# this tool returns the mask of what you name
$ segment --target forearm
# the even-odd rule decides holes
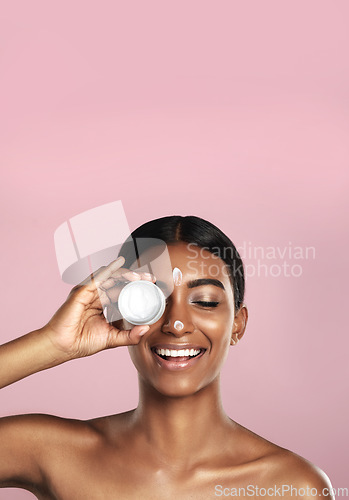
[[[25,335],[0,346],[0,389],[28,376],[39,371],[58,365],[69,360],[55,350],[52,343],[43,328],[31,332]]]

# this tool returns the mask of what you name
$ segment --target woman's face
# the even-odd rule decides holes
[[[163,315],[140,340],[139,344],[128,347],[131,358],[143,382],[150,385],[164,395],[176,396],[193,394],[209,384],[216,379],[226,358],[232,338],[240,338],[243,333],[239,316],[235,317],[233,292],[226,264],[219,258],[208,251],[199,247],[180,242],[172,245],[167,245],[172,269],[156,273],[157,283],[167,296],[166,290],[173,290],[167,299],[165,311]],[[167,356],[158,349],[168,349],[173,356],[173,351],[190,349],[193,356],[189,358]],[[133,327],[124,320],[125,329]],[[195,355],[200,350],[199,355]]]

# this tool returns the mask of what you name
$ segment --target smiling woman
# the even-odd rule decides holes
[[[132,239],[147,238],[149,242],[159,240],[166,243],[171,264],[170,268],[158,269],[156,276],[128,270],[136,264],[126,244],[120,250],[121,257],[73,288],[66,301],[44,327],[0,347],[0,387],[5,386],[38,371],[81,357],[91,355],[104,349],[127,346],[139,378],[139,403],[136,408],[121,414],[105,416],[86,421],[60,418],[50,415],[23,415],[0,418],[0,486],[25,488],[43,499],[188,499],[204,499],[237,491],[240,496],[250,496],[249,491],[282,491],[285,498],[332,497],[330,481],[321,470],[305,459],[258,436],[236,422],[224,412],[220,394],[220,371],[229,351],[244,335],[248,317],[244,296],[245,286],[243,265],[239,254],[230,239],[211,223],[197,217],[170,216],[147,222],[132,233]],[[167,298],[163,315],[150,325],[134,325],[123,318],[108,324],[103,313],[113,294],[118,297],[120,280],[127,281],[145,280],[156,284]],[[151,262],[158,253],[155,243],[142,249],[142,259]]]

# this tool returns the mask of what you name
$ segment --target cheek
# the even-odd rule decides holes
[[[233,328],[233,313],[230,308],[221,308],[220,311],[209,313],[211,314],[196,313],[194,319],[196,327],[208,338],[214,351],[224,349],[230,344],[231,333]]]

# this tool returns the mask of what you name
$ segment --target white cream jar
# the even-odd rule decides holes
[[[150,325],[158,321],[163,314],[165,309],[166,301],[165,297],[160,288],[150,281],[142,280],[129,282],[121,291],[118,300],[118,308],[123,318],[130,323],[134,325]]]

